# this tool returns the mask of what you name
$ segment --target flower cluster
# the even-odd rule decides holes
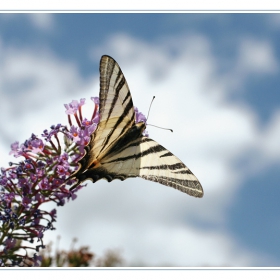
[[[146,123],[147,121],[147,119],[143,113],[139,112],[138,108],[136,107],[134,107],[135,113],[135,119],[136,123],[142,122]],[[148,133],[148,131],[146,130],[144,130],[143,135],[147,137],[149,136]]]
[[[0,266],[35,266],[40,264],[41,257],[36,254],[41,248],[45,248],[43,241],[45,231],[55,229],[53,224],[56,220],[56,208],[49,212],[42,209],[42,205],[48,202],[55,202],[57,206],[62,206],[68,201],[77,197],[76,192],[86,185],[77,185],[75,178],[70,177],[78,167],[79,160],[83,157],[84,151],[84,146],[88,145],[91,135],[95,131],[99,121],[99,99],[95,97],[91,98],[94,103],[93,113],[91,119],[82,118],[82,107],[85,103],[85,99],[81,99],[80,102],[74,100],[69,104],[65,105],[68,118],[69,127],[60,124],[51,126],[50,130],[44,130],[40,137],[33,135],[21,145],[17,142],[12,144],[10,154],[17,158],[20,157],[24,159],[17,163],[9,163],[10,167],[1,169],[0,182]],[[146,121],[146,117],[135,108],[136,118],[136,122],[142,121]],[[73,117],[77,125],[73,125]],[[74,191],[69,190],[75,185]],[[32,246],[36,241],[37,245]]]

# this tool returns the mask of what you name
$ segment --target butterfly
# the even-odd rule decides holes
[[[142,135],[146,127],[145,121],[136,123],[135,118],[135,112],[130,91],[126,80],[121,69],[116,61],[111,56],[103,55],[100,61],[100,91],[99,95],[100,103],[99,107],[100,121],[95,131],[92,135],[89,143],[85,148],[85,153],[83,157],[79,162],[79,167],[75,174],[76,179],[80,183],[88,179],[94,182],[101,179],[105,179],[109,182],[115,179],[123,180],[133,177],[138,177],[172,187],[190,195],[196,197],[203,197],[203,190],[199,181],[186,165],[169,151],[155,141]]]

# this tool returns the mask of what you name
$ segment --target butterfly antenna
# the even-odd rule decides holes
[[[162,129],[171,131],[172,132],[174,131],[172,129],[160,127],[155,125],[147,124],[147,125],[155,127]]]
[[[147,120],[148,120],[149,115],[151,107],[152,104],[155,98],[155,97],[154,95],[150,104],[149,111],[148,109]]]
[[[172,129],[160,127],[155,125],[147,124],[147,125],[156,127],[162,129],[166,130],[170,130],[172,132],[174,131]],[[148,119],[151,107],[152,104],[155,98],[155,96],[153,96],[153,98],[150,104],[149,111],[148,110],[147,121]]]

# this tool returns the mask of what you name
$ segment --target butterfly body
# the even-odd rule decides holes
[[[140,177],[144,179],[160,183],[174,188],[196,197],[203,197],[203,191],[202,187],[198,180],[188,168],[175,156],[169,151],[155,141],[142,135],[147,125],[143,122],[136,123],[135,118],[135,113],[129,88],[125,78],[119,66],[114,59],[108,56],[102,56],[100,63],[100,109],[99,107],[100,121],[96,130],[91,137],[90,143],[85,148],[85,154],[79,163],[79,168],[75,175],[79,182],[89,179],[95,182],[100,179],[105,179],[110,182],[115,179],[123,180],[134,177]]]

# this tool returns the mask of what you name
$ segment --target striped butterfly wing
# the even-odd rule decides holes
[[[130,142],[119,151],[113,155],[104,158],[101,165],[111,174],[115,174],[123,180],[129,177],[140,177],[144,179],[160,183],[164,185],[172,187],[192,196],[199,197],[203,197],[203,190],[201,184],[192,172],[186,167],[184,163],[165,148],[153,140],[147,137],[142,136]]]
[[[101,156],[103,151],[105,152],[110,145],[115,141],[131,127],[135,124],[135,114],[132,100],[129,88],[125,78],[119,66],[115,60],[108,56],[102,56],[100,63],[100,105],[99,109],[100,117],[100,121],[93,140],[94,144],[93,148],[94,152],[97,157]]]
[[[196,197],[203,197],[203,191],[202,187],[198,180],[188,168],[176,157],[166,149],[153,140],[142,135],[142,133],[145,129],[145,122],[135,123],[135,114],[130,91],[124,76],[120,68],[114,59],[108,56],[102,56],[100,64],[100,121],[96,130],[91,139],[90,143],[86,148],[86,153],[84,157],[80,162],[80,169],[76,175],[76,177],[80,182],[89,179],[94,182],[100,179],[107,179],[109,182],[115,179],[125,180],[130,177],[139,177],[166,185],[174,188]]]
[[[100,120],[97,128],[91,138],[89,145],[85,147],[86,153],[84,157],[80,162],[80,169],[78,173],[81,173],[90,168],[99,164],[100,163],[100,159],[106,155],[107,151],[119,138],[122,135],[131,127],[135,124],[135,114],[129,88],[125,78],[117,62],[111,57],[105,55],[101,57],[99,70],[100,74],[99,112]]]

